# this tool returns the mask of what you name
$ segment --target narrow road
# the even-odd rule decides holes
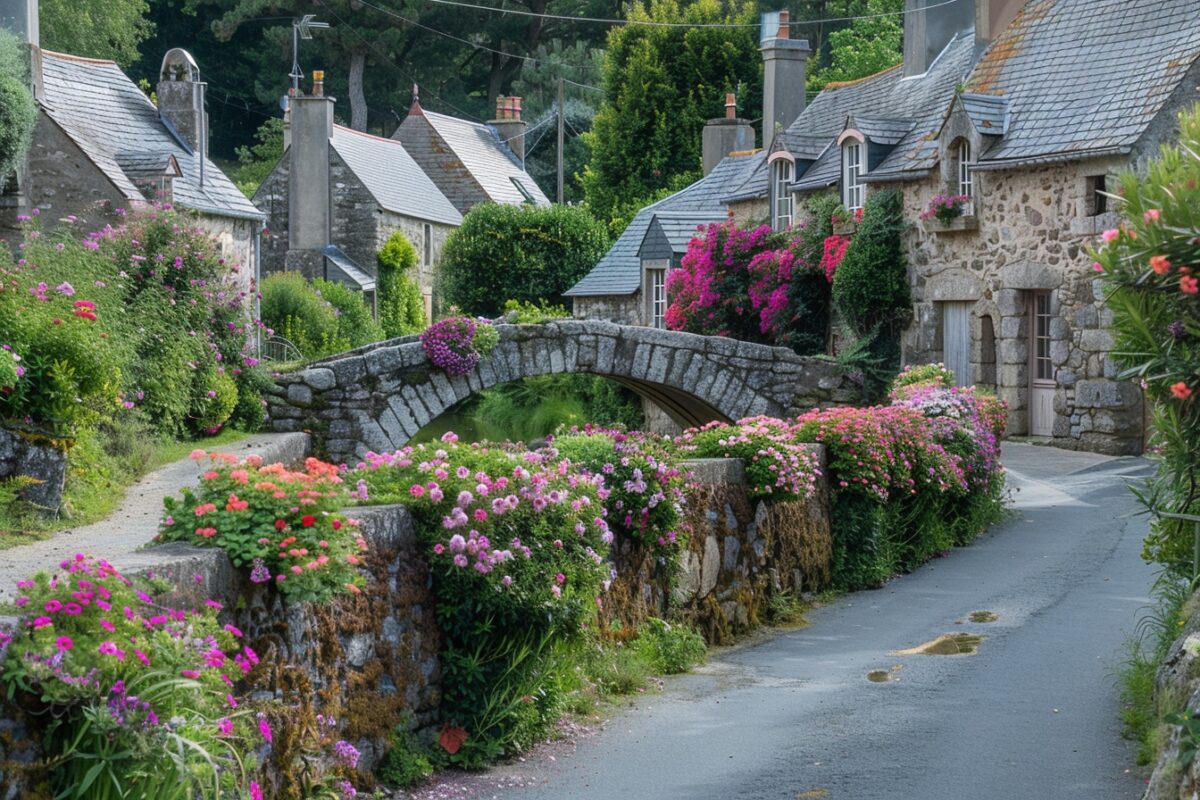
[[[1145,460],[1109,458],[1010,443],[1003,449],[1017,513],[973,544],[875,591],[852,594],[810,614],[811,627],[779,635],[762,645],[728,652],[609,722],[601,733],[580,740],[575,753],[497,769],[500,789],[489,795],[499,798],[630,798],[650,800],[794,800],[811,797],[841,800],[1135,800],[1144,784],[1132,771],[1132,747],[1120,738],[1115,673],[1152,583],[1153,571],[1139,557],[1145,526],[1122,479],[1147,473]],[[986,636],[975,656],[895,655],[943,634],[973,632]],[[968,616],[979,609],[999,615],[993,623],[972,623]],[[886,670],[891,680],[877,684],[866,679],[870,671]]]

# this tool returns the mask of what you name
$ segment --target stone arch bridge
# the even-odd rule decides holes
[[[754,415],[792,416],[814,407],[857,402],[861,392],[830,360],[799,356],[787,349],[707,336],[587,320],[560,320],[537,325],[497,325],[501,341],[470,375],[452,378],[430,364],[416,335],[377,343],[309,364],[301,370],[280,376],[267,398],[270,426],[277,431],[309,430],[318,437],[323,451],[335,462],[351,461],[369,451],[389,452],[405,445],[421,428],[475,392],[530,376],[559,373],[590,373],[608,377],[658,405],[679,424],[692,427],[713,420],[731,421]]]

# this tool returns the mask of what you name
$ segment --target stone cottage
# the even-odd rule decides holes
[[[259,235],[264,216],[207,157],[208,121],[204,108],[204,86],[196,63],[185,50],[173,49],[164,56],[156,90],[158,106],[111,61],[85,58],[39,49],[35,36],[31,42],[35,99],[38,107],[35,131],[25,165],[7,187],[0,205],[0,222],[8,238],[17,238],[17,216],[37,208],[56,219],[75,214],[93,228],[117,220],[122,210],[164,202],[195,212],[199,224],[213,235],[226,259],[248,292],[258,264]]]
[[[763,84],[767,104],[786,105],[772,96],[794,87],[795,119],[768,131],[761,161],[742,184],[730,184],[722,199],[738,220],[766,220],[783,230],[802,215],[805,199],[819,192],[837,192],[848,209],[862,208],[872,191],[891,186],[903,191],[914,318],[902,341],[905,363],[945,361],[962,382],[994,389],[1009,405],[1009,433],[1041,437],[1058,446],[1112,453],[1137,453],[1144,444],[1143,402],[1137,384],[1117,379],[1107,310],[1086,249],[1120,220],[1106,191],[1115,173],[1139,166],[1173,135],[1176,113],[1200,99],[1200,5],[1191,0],[1168,0],[1152,4],[1102,0],[966,0],[926,10],[927,0],[908,0],[903,64],[862,80],[828,86],[807,107],[803,103],[803,58],[785,62],[792,74]],[[965,195],[963,214],[946,224],[919,218],[935,195]],[[588,313],[590,275],[573,290],[577,312]],[[763,43],[764,57],[788,37],[786,24]],[[807,46],[791,45],[788,53],[807,54]]]
[[[391,137],[401,142],[414,159],[460,213],[465,214],[475,205],[488,202],[503,204],[549,206],[550,201],[525,170],[524,161],[526,124],[521,117],[521,98],[500,96],[496,102],[496,118],[486,125],[422,109],[415,86],[413,100],[406,117]]]
[[[284,155],[255,194],[254,200],[268,215],[268,233],[264,238],[264,271],[298,270],[307,276],[337,280],[369,293],[375,292],[376,253],[394,232],[402,232],[415,246],[418,256],[417,282],[424,294],[428,316],[432,295],[432,272],[448,234],[461,223],[462,216],[424,172],[400,142],[360,132],[334,124],[335,99],[324,95],[320,73],[316,73],[312,94],[290,97]]]

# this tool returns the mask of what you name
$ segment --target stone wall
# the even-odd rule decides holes
[[[578,319],[598,320],[628,325],[645,325],[645,304],[641,301],[642,295],[640,289],[629,295],[612,295],[579,297],[573,298],[572,305],[573,316]]]
[[[699,425],[715,419],[735,420],[755,415],[792,416],[815,407],[858,402],[862,391],[830,360],[799,356],[790,350],[728,339],[595,321],[560,320],[540,325],[498,325],[500,340],[494,351],[466,376],[450,377],[429,363],[420,342],[408,337],[318,361],[300,371],[280,376],[268,397],[268,413],[272,429],[282,432],[306,430],[317,435],[320,450],[332,460],[349,462],[370,452],[389,452],[401,447],[425,425],[467,397],[493,386],[541,374],[590,373],[610,377],[667,410],[679,425]]]
[[[773,503],[752,500],[747,492],[743,462],[738,459],[703,459],[686,461],[683,468],[691,473],[684,519],[689,536],[688,549],[682,554],[680,575],[674,585],[645,547],[620,539],[615,556],[617,574],[604,613],[632,626],[650,615],[688,621],[713,644],[728,644],[737,636],[765,622],[771,597],[784,592],[796,597],[826,587],[830,577],[832,550],[828,480],[819,478],[814,496],[810,500]],[[811,446],[818,453],[824,471],[825,447]]]
[[[22,498],[51,514],[57,514],[61,503],[67,468],[67,454],[62,443],[39,436],[0,428],[0,482],[25,477],[38,481],[21,490]]]
[[[1155,703],[1159,708],[1172,709],[1183,708],[1187,714],[1200,713],[1200,595],[1194,595],[1185,607],[1185,619],[1178,636],[1156,674],[1154,694]],[[1187,763],[1180,763],[1181,730],[1173,726],[1149,781],[1142,800],[1191,800],[1200,790],[1200,762],[1194,757]]]

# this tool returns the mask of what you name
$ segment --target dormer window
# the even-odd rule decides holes
[[[863,208],[865,193],[865,185],[862,179],[865,172],[864,152],[865,148],[863,142],[853,139],[847,139],[842,146],[842,199],[844,207],[852,212]]]
[[[969,141],[964,139],[959,141],[957,154],[958,180],[957,193],[970,199],[963,211],[963,215],[973,215],[975,197],[973,171],[975,163]]]
[[[791,227],[793,220],[793,201],[790,187],[793,177],[793,164],[789,160],[782,158],[774,162],[772,166],[772,176],[773,230],[782,231]]]

